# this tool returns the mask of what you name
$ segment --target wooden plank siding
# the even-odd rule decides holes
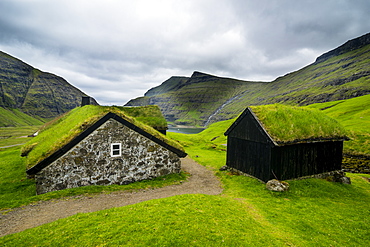
[[[227,165],[228,166],[258,178],[264,181],[268,181],[270,176],[271,171],[270,167],[271,153],[271,146],[267,144],[263,143],[254,142],[237,138],[229,137],[228,140]]]
[[[271,169],[278,179],[282,180],[295,178],[317,174],[341,169],[342,157],[343,142],[339,141],[335,141],[331,142],[321,142],[290,145],[272,148],[271,157]]]
[[[227,158],[226,165],[233,168],[253,176],[265,182],[275,178],[283,180],[313,175],[341,169],[342,160],[343,140],[336,140],[338,139],[320,141],[316,140],[301,142],[289,143],[276,143],[265,129],[251,110],[247,108],[230,127],[225,133],[227,137]]]
[[[250,113],[247,109],[235,123],[230,128],[225,134],[226,135],[240,139],[252,141],[262,143],[268,143],[272,145],[273,145],[271,139],[259,123],[253,116],[251,112]]]

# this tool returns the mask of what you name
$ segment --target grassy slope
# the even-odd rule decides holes
[[[217,171],[225,190],[222,196],[184,195],[150,201],[128,206],[86,214],[80,214],[16,234],[3,237],[0,241],[4,246],[24,246],[28,245],[43,246],[53,246],[57,245],[70,246],[82,245],[89,246],[100,246],[104,245],[115,246],[123,245],[128,246],[281,246],[361,246],[370,241],[368,226],[370,222],[368,205],[370,201],[370,184],[362,178],[370,175],[351,175],[353,185],[338,184],[316,179],[290,181],[291,190],[284,193],[274,193],[266,190],[263,184],[252,178]],[[194,159],[211,169],[217,169],[225,164],[225,152],[220,144],[225,140],[220,135],[230,124],[223,122],[212,126],[207,132],[194,135],[184,135],[170,132],[170,136],[180,140]]]
[[[165,82],[159,88],[154,88],[153,92],[159,93],[151,96],[152,97],[142,97],[136,100],[132,100],[132,105],[139,105],[143,103],[148,104],[155,104],[159,106],[169,122],[172,124],[182,125],[203,126],[209,115],[215,112],[220,105],[226,102],[231,98],[241,95],[245,90],[258,91],[265,83],[241,81],[234,79],[218,77],[200,73],[195,73],[186,83],[183,81],[173,86],[169,92]],[[176,120],[172,121],[171,116],[176,116]]]
[[[356,92],[363,90],[368,92],[370,91],[369,76],[356,79],[356,74],[363,72],[368,72],[369,68],[370,59],[369,55],[370,51],[370,45],[361,48],[329,59],[320,63],[314,63],[299,70],[278,78],[273,82],[262,85],[264,87],[253,88],[245,93],[243,97],[226,106],[219,114],[224,114],[225,116],[234,117],[248,105],[262,105],[274,103],[281,103],[293,105],[308,105],[317,102],[333,101],[342,98],[351,98],[356,96]]]
[[[44,123],[44,121],[43,120],[32,117],[22,112],[17,109],[6,109],[2,107],[0,107],[0,127],[15,127],[19,126],[36,125],[40,125]]]
[[[344,148],[345,152],[349,153],[366,155],[370,156],[370,136],[369,132],[370,126],[370,95],[363,96],[350,99],[323,103],[314,104],[307,107],[321,109],[324,113],[340,122],[348,131],[351,140],[344,143]]]

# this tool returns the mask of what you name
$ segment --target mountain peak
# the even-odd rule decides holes
[[[191,74],[191,78],[201,77],[208,76],[212,76],[212,75],[197,71],[194,71],[192,75]]]

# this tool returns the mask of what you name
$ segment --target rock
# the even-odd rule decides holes
[[[266,188],[271,191],[280,192],[286,191],[289,190],[289,184],[287,182],[281,181],[274,179],[273,180],[269,180],[266,184]]]
[[[228,166],[224,165],[226,166],[222,166],[219,170],[221,171],[225,171],[229,169]]]
[[[345,176],[339,179],[340,184],[341,183],[346,184],[351,184],[351,179],[349,177],[345,177]]]
[[[351,184],[351,182],[350,178],[345,176],[346,175],[344,171],[333,171],[331,175],[326,178],[326,180],[332,182],[336,182],[346,184]]]

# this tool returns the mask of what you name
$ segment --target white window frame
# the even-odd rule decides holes
[[[122,144],[120,143],[112,143],[111,146],[111,153],[110,151],[111,157],[120,157],[122,152],[121,150]],[[117,145],[118,145],[118,148],[114,147]],[[115,152],[118,151],[118,153]]]

